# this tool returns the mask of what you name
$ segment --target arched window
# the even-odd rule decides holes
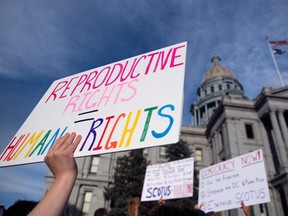
[[[218,86],[219,91],[222,91],[222,85],[220,83]]]
[[[214,86],[211,86],[211,93],[215,92],[214,91]]]

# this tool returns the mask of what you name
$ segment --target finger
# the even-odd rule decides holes
[[[62,144],[64,141],[65,140],[70,136],[70,133],[67,133],[62,137],[57,138],[55,142],[51,148],[50,151],[53,152],[57,151],[62,145]]]
[[[65,150],[65,152],[69,153],[67,154],[71,153],[74,153],[80,142],[82,138],[81,134],[80,136],[79,134],[73,141],[70,145],[69,144]]]
[[[58,147],[58,151],[65,151],[65,149],[66,149],[72,144],[74,139],[76,135],[76,133],[74,132],[70,134],[68,134],[70,135],[64,138],[66,139],[61,140],[61,144],[59,148]]]

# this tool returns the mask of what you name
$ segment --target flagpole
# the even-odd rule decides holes
[[[283,79],[280,72],[279,68],[274,55],[273,50],[272,50],[268,40],[268,37],[266,37],[266,41],[269,49],[270,51],[271,56],[273,60],[276,70],[277,73],[281,83],[282,87],[283,87],[285,86],[283,80]]]

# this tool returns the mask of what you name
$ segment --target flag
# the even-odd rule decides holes
[[[275,47],[279,46],[288,45],[288,41],[286,40],[282,40],[280,41],[269,41],[269,43],[271,47]]]
[[[273,53],[275,54],[279,54],[280,55],[286,52],[285,50],[277,49],[273,49]]]

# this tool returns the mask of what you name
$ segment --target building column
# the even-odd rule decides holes
[[[265,158],[266,156],[267,164],[266,162],[266,167],[269,178],[274,176],[276,172],[274,167],[273,165],[273,161],[271,152],[269,146],[269,141],[267,135],[267,133],[264,126],[262,121],[257,122],[259,123],[260,131],[263,142],[263,153]]]
[[[198,125],[196,126],[200,126],[201,124],[201,118],[200,113],[200,109],[198,106],[197,113],[198,121]]]
[[[276,116],[275,110],[274,109],[269,112],[271,113],[269,113],[272,124],[273,130],[275,135],[276,143],[281,163],[281,165],[287,165],[288,159],[287,161],[287,156],[285,147],[281,136],[280,129]]]
[[[197,114],[198,113],[198,109],[194,108],[194,126],[197,126],[198,125]]]
[[[80,192],[78,194],[76,206],[76,208],[80,210],[81,211],[82,211],[84,199],[84,196],[85,192],[83,188],[80,188]]]
[[[231,119],[234,121],[235,131],[235,149],[237,149],[238,153],[235,155],[241,155],[247,152],[245,152],[243,137],[241,133],[242,127],[242,125],[240,123],[240,119],[239,117],[235,117]]]
[[[226,160],[231,158],[231,154],[229,142],[229,133],[227,123],[225,123],[222,127],[221,132],[222,130],[222,136],[223,136],[221,141],[221,143],[223,139],[223,143],[222,143],[225,154],[225,158]]]
[[[204,121],[206,125],[208,122],[208,114],[207,103],[205,106],[205,121]]]
[[[221,155],[219,154],[225,154],[221,152],[224,152],[224,146],[221,139],[221,129],[217,134],[216,138],[217,146],[217,156],[218,162],[221,162],[222,158],[220,157]]]
[[[92,157],[94,156],[87,156],[89,157],[85,157],[83,168],[83,173],[82,173],[84,178],[87,178],[89,173],[92,160]]]
[[[216,134],[212,137],[211,141],[212,139],[212,146],[213,152],[212,150],[213,154],[213,164],[216,164],[218,160],[217,159],[217,154],[218,152],[216,140]]]
[[[196,109],[194,107],[194,112],[193,117],[194,115],[194,121],[193,119],[194,124],[192,125],[196,126],[197,125],[197,121],[196,118],[197,120],[196,115]]]
[[[284,111],[283,109],[279,109],[278,112],[278,117],[280,124],[280,126],[285,143],[287,149],[288,146],[288,131],[284,117],[283,113]]]

